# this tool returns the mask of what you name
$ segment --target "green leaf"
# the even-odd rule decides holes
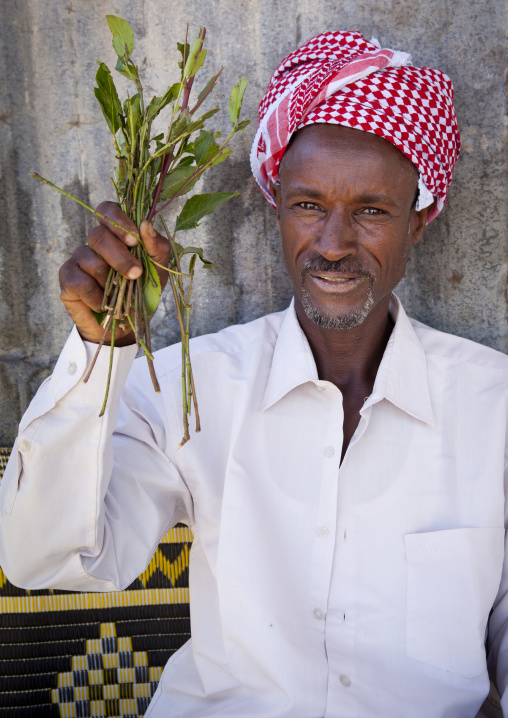
[[[191,155],[183,157],[180,161],[179,160],[178,167],[187,167],[194,164],[194,159]]]
[[[182,55],[182,59],[178,64],[178,65],[183,71],[183,64],[184,54],[186,59],[189,57],[189,53],[190,47],[189,43],[184,44],[182,43],[178,43],[177,41],[177,49],[181,54]]]
[[[164,97],[154,96],[150,102],[147,111],[147,121],[150,122],[155,118],[167,103],[167,102],[163,104]]]
[[[120,157],[117,166],[114,171],[114,178],[116,183],[118,187],[123,186],[127,178],[128,166],[128,161],[126,157]]]
[[[215,75],[210,79],[202,90],[199,94],[197,99],[198,103],[206,94],[209,90],[215,83],[217,81],[218,75],[219,74]]]
[[[128,98],[124,103],[124,112],[126,117],[130,135],[131,147],[135,147],[136,143],[136,136],[139,128],[138,126],[138,122],[140,114],[140,96],[137,92],[132,98]]]
[[[99,67],[96,74],[96,80],[98,87],[93,90],[100,105],[109,128],[113,135],[123,126],[123,119],[122,108],[118,96],[115,85],[108,67],[103,63],[99,61]]]
[[[195,63],[189,75],[189,77],[193,77],[203,65],[204,61],[206,57],[207,51],[206,49],[202,49],[198,54],[196,58]]]
[[[180,83],[176,83],[167,89],[163,96],[159,97],[153,97],[148,107],[147,116],[147,121],[152,121],[166,105],[173,101],[178,95],[180,87]]]
[[[244,94],[248,83],[246,79],[240,77],[237,85],[232,88],[229,105],[229,112],[231,121],[233,125],[236,125],[238,121],[243,99]]]
[[[144,261],[145,269],[149,276],[145,276],[144,295],[148,313],[150,316],[154,313],[158,306],[161,295],[161,285],[160,280],[154,265],[148,256],[145,256]]]
[[[171,142],[180,135],[185,132],[186,129],[191,122],[191,116],[189,111],[185,108],[180,114],[176,121],[173,123],[169,139],[169,142]]]
[[[127,146],[127,138],[125,132],[123,128],[117,133],[117,143],[120,153],[120,157],[128,158],[129,154]]]
[[[168,144],[175,144],[191,134],[193,132],[203,127],[204,125],[202,118],[200,118],[193,122],[189,122],[190,114],[187,109],[181,113],[181,119],[179,118],[172,128]]]
[[[204,158],[203,157],[202,165],[207,164],[211,161],[211,162],[208,168],[215,166],[224,161],[228,156],[232,154],[232,148],[226,147],[221,150],[217,144],[213,144],[208,150]]]
[[[209,110],[202,115],[199,119],[203,122],[213,116],[218,112],[219,112],[219,108],[215,108],[210,110]]]
[[[183,246],[177,242],[175,240],[173,243],[174,248],[175,248],[179,259],[183,256],[184,250]]]
[[[117,71],[128,79],[135,83],[139,82],[139,75],[137,67],[130,61],[126,61],[122,58],[118,56],[117,63],[114,70],[118,70]]]
[[[179,254],[179,258],[186,254],[192,254],[198,256],[203,264],[204,268],[215,268],[219,265],[214,264],[203,257],[203,251],[201,248],[191,247],[193,246],[182,247],[182,245],[175,243],[177,250]]]
[[[195,66],[197,62],[197,58],[199,50],[202,44],[201,38],[198,34],[198,36],[193,42],[190,48],[187,58],[186,63],[183,74],[184,78],[188,78],[193,76],[193,71]]]
[[[132,29],[127,21],[114,15],[107,15],[106,17],[108,25],[113,35],[113,46],[118,56],[127,60],[131,54],[134,48],[134,35]]]
[[[235,129],[235,132],[239,131],[243,131],[250,123],[250,120],[243,120],[242,122],[238,123],[238,124]]]
[[[101,325],[107,315],[107,311],[102,312],[100,313],[96,312],[93,310],[91,310],[98,324]]]
[[[197,169],[193,166],[180,166],[169,172],[164,181],[162,190],[159,199],[162,200],[167,200],[173,197],[191,177]],[[196,183],[199,178],[198,176],[195,181],[189,183],[185,188],[182,194],[186,194]]]
[[[214,135],[212,131],[201,130],[197,138],[194,143],[195,147],[195,151],[194,152],[197,166],[201,165],[209,149],[214,143]]]
[[[165,144],[161,142],[157,142],[156,152],[157,156],[158,157],[162,157],[173,151],[174,147],[173,144]]]
[[[224,192],[219,193],[199,194],[193,196],[186,202],[181,212],[176,221],[175,231],[181,231],[191,229],[197,227],[200,219],[209,214],[233,197],[241,195],[237,192],[230,193]]]
[[[217,155],[213,161],[211,162],[210,167],[213,167],[224,161],[229,156],[232,154],[232,149],[228,147],[224,148],[223,148],[221,152]]]

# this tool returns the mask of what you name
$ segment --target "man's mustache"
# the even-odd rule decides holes
[[[374,278],[370,271],[365,268],[351,257],[345,257],[334,261],[328,260],[321,255],[307,259],[302,270],[302,274],[313,272],[329,272],[351,274],[367,277],[373,280]]]

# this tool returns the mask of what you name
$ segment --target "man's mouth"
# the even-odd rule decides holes
[[[333,293],[345,293],[351,291],[368,280],[369,276],[331,272],[317,272],[308,272],[308,275],[311,279],[313,283],[323,291]]]

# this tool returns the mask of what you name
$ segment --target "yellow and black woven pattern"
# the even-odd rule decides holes
[[[145,572],[126,591],[110,593],[76,593],[53,590],[27,591],[10,585],[0,568],[0,713],[12,718],[77,717],[85,716],[135,718],[144,715],[167,659],[190,637],[188,582],[189,551],[193,536],[186,526],[177,526],[164,537]],[[10,449],[0,447],[0,478],[6,465]]]

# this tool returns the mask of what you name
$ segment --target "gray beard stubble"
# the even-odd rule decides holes
[[[331,262],[321,257],[306,262],[303,270],[302,281],[305,274],[312,270],[319,271],[339,271],[356,273],[368,277],[369,285],[369,290],[364,305],[355,311],[345,315],[337,316],[332,316],[321,311],[312,304],[309,293],[305,290],[302,291],[302,305],[307,316],[311,321],[321,328],[342,330],[351,329],[362,324],[369,314],[374,304],[373,289],[373,277],[361,267],[357,265],[354,267],[352,262],[347,260],[339,260],[336,262]]]

